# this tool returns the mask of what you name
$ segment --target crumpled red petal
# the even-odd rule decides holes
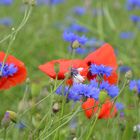
[[[18,69],[17,74],[16,72],[13,76],[9,76],[6,78],[7,77],[0,78],[0,90],[3,90],[8,89],[12,87],[18,85],[16,84],[20,84],[26,79],[27,73],[27,71],[25,66],[24,63],[17,59],[13,56],[9,55],[7,58],[6,63],[9,64],[14,64]],[[0,62],[3,62],[5,55],[5,53],[4,52],[0,52]]]
[[[60,59],[58,60],[53,60],[44,64],[39,66],[39,69],[50,77],[54,79],[56,78],[56,74],[57,76],[58,81],[59,80],[61,80],[65,78],[65,75],[68,71],[69,73],[69,71],[71,67],[74,68],[83,68],[83,73],[84,73],[86,76],[87,72],[86,70],[86,75],[85,73],[85,69],[87,70],[87,65],[83,60],[78,59],[72,60],[64,59]],[[56,73],[54,67],[56,63],[59,64],[59,71],[57,75]]]
[[[117,114],[117,110],[116,106],[113,107],[113,104],[110,100],[106,100],[106,101],[102,106],[99,114],[98,119],[108,119],[113,117]],[[85,115],[89,120],[96,112],[97,114],[98,109],[97,105],[100,103],[96,101],[92,98],[88,98],[87,101],[85,101],[82,105],[82,109],[84,110],[85,114]],[[112,106],[113,108],[112,110]]]

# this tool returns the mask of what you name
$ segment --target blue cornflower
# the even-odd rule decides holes
[[[94,100],[98,100],[99,96],[99,94],[100,90],[97,88],[95,88],[91,86],[84,84],[74,84],[70,90],[68,96],[68,98],[72,100],[77,101],[81,99],[83,97],[89,98],[90,97],[96,99]]]
[[[81,37],[73,33],[69,33],[65,32],[63,34],[63,39],[68,42],[72,43],[77,40],[81,45],[84,45],[86,43],[87,39],[84,35],[82,36]]]
[[[72,24],[66,29],[69,33],[69,31],[72,32],[88,32],[88,29],[86,27],[79,25],[75,23]]]
[[[56,90],[56,94],[62,95],[66,96],[69,92],[69,87],[68,86],[62,87],[64,86],[59,86]]]
[[[1,18],[0,21],[0,25],[9,26],[11,26],[13,23],[12,19],[7,17],[5,18]]]
[[[128,71],[132,70],[130,67],[126,66],[121,66],[120,65],[119,70],[121,73],[126,73]]]
[[[140,7],[140,0],[127,0],[127,1],[126,5],[128,10],[139,9]]]
[[[138,94],[140,94],[140,80],[135,81],[137,80],[134,80],[130,81],[130,82],[129,86],[130,90],[137,90]]]
[[[87,49],[85,48],[79,47],[81,48],[77,48],[75,51],[76,53],[82,55],[87,54]]]
[[[136,23],[140,22],[140,16],[135,15],[131,15],[130,18],[131,21],[135,23]]]
[[[109,89],[108,90],[108,95],[112,98],[113,98],[117,96],[118,96],[119,92],[119,88],[118,87],[114,85],[110,85]]]
[[[26,125],[22,122],[18,122],[16,125],[17,128],[19,128],[19,130],[22,130],[26,128]]]
[[[118,87],[114,85],[110,85],[107,81],[103,81],[100,85],[100,90],[105,90],[111,98],[113,98],[117,96],[118,96],[119,92],[119,88]]]
[[[92,64],[90,68],[90,71],[92,75],[97,75],[102,76],[106,75],[108,77],[111,75],[113,68],[109,67],[110,66],[100,65]]]
[[[1,77],[5,77],[12,76],[18,71],[18,68],[13,64],[4,64],[3,68],[2,65],[2,63],[0,63],[0,72],[2,68],[2,70]]]
[[[123,39],[130,39],[134,38],[134,33],[132,32],[121,32],[120,34],[120,38]]]
[[[97,88],[98,88],[98,83],[95,79],[90,81],[90,86]]]
[[[124,105],[122,103],[118,102],[116,102],[116,104],[117,110],[121,111],[124,110]]]
[[[0,0],[0,5],[11,5],[13,2],[13,0]]]
[[[75,52],[76,54],[83,55],[87,54],[88,50],[87,52],[87,48],[81,47],[77,48],[76,47]],[[72,47],[70,45],[68,48],[68,51],[72,52]]]
[[[42,4],[55,5],[59,4],[64,2],[64,0],[37,0],[37,4]]]
[[[73,11],[76,15],[80,15],[80,16],[85,14],[86,10],[84,7],[74,7]]]

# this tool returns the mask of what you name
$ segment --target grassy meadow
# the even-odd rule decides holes
[[[0,109],[0,120],[2,121],[5,113],[8,109],[17,113],[16,122],[10,122],[6,128],[2,124],[0,128],[0,140],[82,140],[140,140],[140,128],[136,131],[134,131],[134,126],[140,124],[140,112],[139,95],[129,89],[129,84],[124,88],[122,93],[118,96],[117,101],[123,103],[124,109],[118,112],[115,117],[108,119],[98,119],[93,130],[91,130],[92,126],[96,119],[96,115],[90,119],[87,119],[84,114],[81,107],[81,102],[75,102],[71,101],[67,102],[63,96],[56,95],[54,92],[62,81],[53,80],[48,76],[39,70],[38,66],[54,59],[69,59],[73,58],[68,48],[70,44],[63,39],[63,33],[71,24],[75,23],[86,28],[89,32],[74,32],[80,36],[84,35],[88,38],[94,38],[98,41],[89,47],[100,48],[102,43],[106,42],[110,44],[115,51],[118,65],[130,67],[132,74],[131,80],[140,79],[140,65],[139,61],[140,57],[140,42],[139,38],[140,34],[140,22],[135,23],[130,19],[131,15],[136,15],[140,16],[140,9],[127,10],[127,0],[66,0],[58,5],[44,4],[37,4],[34,6],[24,4],[23,1],[17,0],[13,0],[12,5],[4,5],[0,4],[0,19],[7,17],[12,19],[12,23],[8,26],[0,23],[0,40],[2,40],[13,32],[13,28],[15,31],[23,21],[25,12],[27,7],[27,13],[30,12],[30,14],[27,21],[17,33],[8,53],[22,61],[25,65],[27,69],[27,79],[23,83],[6,90],[1,90],[0,99],[1,106]],[[117,70],[119,74],[119,88],[122,89],[125,79],[125,72]],[[1,51],[6,52],[10,41],[10,37],[0,43]],[[86,10],[85,14],[79,15],[74,12],[74,7],[84,7]],[[73,59],[83,59],[89,54],[75,54]],[[59,107],[57,114],[54,110],[53,106],[56,102]],[[87,139],[89,132],[93,133]],[[124,38],[120,35],[125,32]],[[107,59],[112,59],[109,55]],[[123,116],[120,115],[123,111]]]

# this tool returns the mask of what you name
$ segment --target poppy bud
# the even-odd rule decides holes
[[[105,102],[108,96],[106,92],[102,90],[101,92],[100,90],[99,98],[99,102],[102,104]]]
[[[78,40],[76,40],[72,42],[72,48],[75,49],[80,47],[80,42],[79,44]]]

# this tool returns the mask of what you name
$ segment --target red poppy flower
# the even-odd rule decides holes
[[[113,68],[113,71],[111,76],[107,78],[108,77],[104,77],[106,81],[107,79],[111,85],[112,84],[113,84],[117,82],[117,78],[118,78],[116,71],[118,66],[117,63],[115,54],[113,48],[108,44],[104,44],[103,46],[98,49],[94,52],[90,53],[84,60],[90,67],[91,64],[102,65],[100,64],[107,66],[109,66]],[[96,77],[95,74],[93,77],[90,72],[89,72],[87,76],[89,80],[92,79]]]
[[[17,85],[18,84],[22,83],[26,78],[27,73],[24,63],[17,59],[13,56],[9,55],[7,58],[6,62],[5,63],[3,67],[2,65],[5,55],[5,53],[4,52],[0,52],[0,70],[2,67],[2,70],[0,80],[0,90],[9,89],[9,88]]]
[[[77,59],[75,60],[59,59],[60,60],[55,60],[51,61],[39,66],[39,69],[49,76],[50,77],[54,79],[55,79],[57,75],[57,79],[60,80],[61,80],[65,78],[65,74],[68,72],[70,72],[70,68],[79,69],[77,68],[82,68],[82,71],[80,73],[81,75],[86,76],[87,74],[88,67],[86,63],[82,60]],[[56,73],[54,68],[55,64],[58,64],[59,66],[59,71],[60,72]]]
[[[106,101],[102,106],[99,114],[98,119],[106,119],[111,118],[115,116],[117,112],[117,110],[116,106],[113,107],[113,104],[111,101],[107,100]],[[87,101],[85,101],[82,105],[82,109],[84,110],[86,117],[90,119],[94,114],[98,112],[99,107],[98,106],[99,102],[94,100],[93,98],[88,98]],[[113,108],[112,110],[112,106]]]

